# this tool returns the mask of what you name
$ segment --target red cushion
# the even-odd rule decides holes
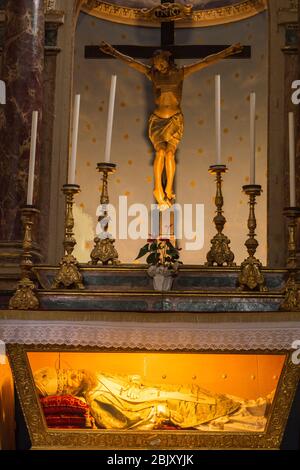
[[[85,428],[86,426],[86,420],[84,416],[78,416],[74,415],[64,416],[65,415],[57,416],[54,415],[52,416],[49,415],[45,417],[46,419],[47,426],[53,428],[51,427],[63,428],[67,427],[76,428]]]
[[[88,405],[81,400],[71,395],[64,395],[60,396],[51,396],[39,398],[45,415],[75,415],[85,417],[89,411]]]

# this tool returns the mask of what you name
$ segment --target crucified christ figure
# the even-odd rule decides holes
[[[176,197],[173,189],[173,185],[176,167],[175,157],[175,153],[183,135],[184,121],[181,107],[181,103],[183,82],[186,77],[229,56],[234,55],[241,52],[243,48],[240,44],[236,44],[229,47],[218,53],[210,55],[195,63],[188,65],[179,67],[175,64],[173,55],[170,51],[162,50],[158,50],[154,52],[151,65],[147,65],[128,56],[121,53],[109,44],[102,42],[100,49],[105,53],[121,60],[129,66],[142,73],[152,82],[155,102],[155,109],[149,119],[149,137],[154,147],[156,154],[154,162],[154,189],[153,194],[160,208],[163,209],[171,206]],[[163,188],[163,173],[165,169],[166,175],[166,184]]]

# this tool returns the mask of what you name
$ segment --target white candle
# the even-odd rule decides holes
[[[37,135],[38,117],[38,111],[33,111],[32,116],[31,136],[30,155],[29,166],[28,177],[27,200],[27,205],[32,205],[33,203],[33,198],[34,178],[35,170],[36,148]]]
[[[216,142],[216,154],[217,164],[220,165],[221,163],[221,79],[220,75],[216,75],[215,78],[215,120]]]
[[[250,95],[250,184],[255,184],[255,164],[256,144],[256,125],[255,127],[256,119],[256,95],[253,91]]]
[[[68,179],[68,183],[71,184],[75,184],[76,161],[77,154],[78,132],[79,123],[80,101],[80,96],[79,94],[75,95],[75,96],[73,112],[73,120],[72,139],[71,154],[69,164]]]
[[[289,165],[290,187],[290,206],[295,208],[296,204],[296,198],[295,175],[295,134],[294,113],[290,111],[289,116]]]
[[[111,80],[111,84],[109,102],[108,118],[107,125],[106,141],[105,152],[105,162],[110,162],[111,147],[113,122],[114,108],[116,89],[116,85],[117,77],[116,75],[112,75]]]
[[[2,80],[0,80],[0,104],[6,104],[6,85],[4,81]]]

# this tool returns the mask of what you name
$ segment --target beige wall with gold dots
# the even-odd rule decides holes
[[[285,355],[221,354],[176,353],[146,353],[142,352],[132,353],[117,352],[107,353],[63,352],[29,352],[28,357],[33,372],[43,367],[56,367],[60,360],[62,368],[87,369],[96,372],[100,371],[108,374],[127,375],[138,374],[147,382],[151,384],[196,384],[211,392],[229,394],[245,399],[257,399],[261,397],[265,397],[275,391],[281,374],[285,359]]]
[[[254,90],[257,94],[257,183],[262,184],[264,191],[257,204],[259,258],[266,263],[267,140],[268,62],[267,37],[267,13],[262,13],[253,18],[228,25],[199,29],[176,29],[176,44],[228,44],[239,42],[252,46],[252,59],[242,60],[229,59],[204,70],[186,79],[183,92],[182,107],[185,118],[185,131],[177,156],[176,192],[178,204],[203,203],[205,208],[205,244],[202,250],[195,252],[182,251],[182,260],[189,264],[204,264],[211,238],[215,233],[213,225],[215,187],[213,177],[208,174],[208,167],[215,162],[214,114],[214,74],[221,73],[222,87],[222,158],[229,168],[224,184],[225,214],[227,220],[226,233],[231,238],[231,246],[239,263],[246,255],[244,245],[247,233],[247,222],[248,210],[246,197],[240,188],[249,181],[249,93]],[[75,210],[77,246],[75,254],[81,262],[88,261],[96,225],[96,211],[100,195],[100,177],[96,170],[96,164],[104,159],[104,152],[110,79],[113,72],[118,75],[112,148],[112,159],[118,166],[117,172],[110,180],[111,203],[118,205],[118,195],[127,195],[129,205],[138,202],[148,206],[152,203],[153,175],[152,167],[153,151],[147,136],[147,119],[153,108],[151,83],[137,72],[114,60],[85,60],[84,55],[84,45],[100,44],[102,40],[115,44],[160,45],[159,29],[139,28],[116,24],[81,14],[77,25],[74,71],[74,93],[81,93],[81,103],[77,174],[77,181],[81,187]],[[145,240],[117,240],[116,245],[122,262],[132,262]],[[190,61],[178,61],[182,65]]]

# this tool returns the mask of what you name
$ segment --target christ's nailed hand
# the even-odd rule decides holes
[[[115,50],[114,49],[111,45],[103,41],[102,41],[100,46],[99,46],[101,51],[109,55],[114,55]]]
[[[245,47],[240,44],[242,43],[237,43],[233,45],[228,48],[228,53],[229,51],[230,55],[235,54],[242,52],[242,51],[244,48]]]

